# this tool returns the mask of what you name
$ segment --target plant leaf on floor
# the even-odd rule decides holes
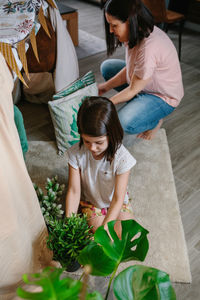
[[[157,269],[145,266],[139,265],[135,265],[130,267],[129,267],[124,270],[118,274],[114,280],[113,287],[114,293],[117,300],[145,300],[175,300],[176,296],[168,275],[168,274],[164,272]]]

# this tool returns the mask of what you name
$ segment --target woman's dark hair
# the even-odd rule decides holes
[[[110,100],[104,97],[100,97],[96,96],[97,97],[87,97],[83,102],[78,112],[77,121],[78,131],[80,135],[80,141],[79,146],[81,147],[83,144],[83,140],[81,136],[83,134],[85,134],[93,137],[97,137],[105,135],[108,136],[108,147],[105,153],[105,158],[111,162],[114,157],[115,153],[122,143],[123,135],[123,130],[121,126],[115,106]]]
[[[103,0],[104,4],[104,14],[105,28],[107,48],[107,54],[110,55],[116,50],[116,48],[122,44],[113,33],[110,33],[109,25],[106,19],[105,14],[106,13],[119,20],[123,22],[129,21],[129,48],[132,48],[142,40],[150,35],[151,32],[153,31],[154,23],[153,17],[150,12],[146,7],[141,0],[107,0],[106,2]]]

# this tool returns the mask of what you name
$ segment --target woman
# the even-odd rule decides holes
[[[180,102],[183,96],[183,90],[181,70],[176,50],[172,42],[164,32],[154,25],[151,14],[140,0],[108,0],[105,4],[104,8],[107,48],[108,55],[111,55],[119,45],[124,44],[126,51],[125,61],[114,59],[110,59],[103,62],[101,66],[101,72],[106,82],[99,84],[99,96],[114,88],[118,93],[109,99],[115,104],[123,103],[125,104],[118,112],[119,118],[124,131],[130,134],[137,134],[137,138],[152,139],[163,122],[163,118],[173,112]]]

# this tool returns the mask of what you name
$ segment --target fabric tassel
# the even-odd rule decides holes
[[[49,37],[50,38],[51,38],[48,28],[44,14],[42,6],[41,6],[39,10],[38,19],[41,25]]]
[[[0,51],[3,55],[6,61],[10,67],[16,74],[22,82],[24,85],[28,87],[23,77],[20,72],[16,62],[15,58],[13,54],[11,45],[10,45],[6,43],[0,43]]]
[[[40,63],[38,54],[37,47],[35,32],[35,28],[34,26],[30,34],[30,39],[33,50],[33,51],[38,62],[39,63]]]
[[[47,0],[47,1],[51,7],[56,8],[57,8],[57,7],[54,2],[53,0]]]
[[[17,45],[17,49],[20,60],[23,66],[23,68],[28,79],[30,80],[28,68],[26,55],[25,44],[25,40],[20,41]]]

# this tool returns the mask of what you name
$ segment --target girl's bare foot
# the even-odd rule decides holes
[[[157,132],[160,128],[163,122],[163,119],[161,119],[158,124],[154,129],[145,131],[146,132],[141,133],[137,135],[138,138],[142,138],[148,140],[152,140],[155,136]]]

